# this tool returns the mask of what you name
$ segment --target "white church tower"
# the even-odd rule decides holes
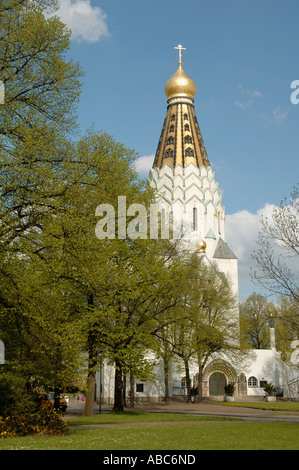
[[[178,70],[167,82],[165,88],[168,106],[152,169],[149,176],[152,185],[158,192],[158,205],[180,223],[183,219],[183,237],[187,244],[189,250],[204,254],[209,260],[217,262],[219,268],[232,282],[234,294],[238,295],[238,271],[237,258],[228,246],[225,237],[225,211],[215,175],[209,161],[195,112],[194,103],[194,96],[196,92],[196,86],[192,79],[182,70],[182,53],[183,47],[180,45],[175,48],[179,50],[179,63]]]

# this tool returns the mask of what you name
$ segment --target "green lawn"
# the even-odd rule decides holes
[[[158,450],[274,450],[299,450],[299,429],[298,424],[284,423],[250,423],[233,420],[219,421],[197,416],[153,413],[133,413],[129,412],[124,414],[109,414],[98,415],[91,418],[80,418],[73,420],[69,431],[61,437],[30,436],[4,439],[0,441],[0,449],[5,450]],[[159,425],[135,425],[139,423],[160,422],[170,421],[174,422],[179,420],[190,421],[183,424],[179,423]],[[103,427],[109,423],[120,426],[112,427]]]
[[[276,402],[212,402],[213,405],[222,405],[230,407],[244,407],[257,409],[277,411],[294,412],[299,412],[299,402],[281,402]]]
[[[205,417],[189,414],[191,415],[183,414],[169,413],[157,412],[159,413],[151,412],[126,411],[118,413],[114,412],[96,415],[91,417],[84,417],[84,416],[73,419],[69,421],[70,426],[107,424],[142,423],[174,421],[195,421],[210,420],[214,421],[219,419],[223,420],[235,420],[234,418],[226,417],[215,417],[211,416]]]

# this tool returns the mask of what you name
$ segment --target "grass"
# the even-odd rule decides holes
[[[267,423],[242,422],[228,419],[225,423],[222,419],[189,415],[182,415],[167,413],[150,413],[126,412],[124,413],[112,413],[99,415],[89,418],[81,417],[73,420],[69,431],[63,436],[31,436],[3,439],[0,443],[0,449],[5,450],[134,450],[265,450],[299,450],[298,424],[273,422]],[[175,424],[148,425],[145,423],[154,422],[166,423],[170,421]],[[105,427],[109,424],[117,426],[114,427]],[[185,423],[178,423],[184,419]]]
[[[232,407],[244,407],[265,410],[277,411],[294,412],[299,412],[299,402],[218,402],[214,401],[212,405],[222,405]]]
[[[170,422],[181,421],[195,421],[210,420],[214,421],[219,419],[223,420],[233,420],[229,417],[205,417],[193,415],[170,413],[165,413],[161,412],[157,413],[149,412],[126,411],[118,413],[114,412],[104,414],[100,414],[90,417],[80,417],[73,419],[69,422],[70,426],[89,425],[121,424],[134,423]]]

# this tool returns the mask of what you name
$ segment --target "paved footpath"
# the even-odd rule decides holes
[[[247,421],[274,421],[299,423],[299,412],[292,412],[256,409],[247,407],[237,407],[203,402],[199,403],[190,403],[172,402],[168,404],[141,404],[135,405],[135,410],[155,412],[166,412],[188,414],[194,414],[202,416],[218,416],[238,418]]]
[[[218,404],[214,404],[209,402],[194,403],[170,402],[167,404],[146,403],[136,404],[133,410],[136,411],[140,411],[158,413],[166,413],[193,414],[200,416],[207,416],[230,417],[239,419],[244,421],[261,422],[274,422],[272,421],[299,423],[299,412],[294,412],[267,410],[256,409],[244,407],[237,407]],[[71,419],[77,417],[83,413],[84,404],[71,403],[64,417],[66,419]],[[102,412],[104,413],[111,410],[113,407],[102,406]],[[99,410],[99,405],[95,405],[94,410],[94,414],[98,414]],[[129,411],[133,408],[124,408]]]

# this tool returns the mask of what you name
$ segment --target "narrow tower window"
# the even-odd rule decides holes
[[[189,147],[189,148],[186,149],[185,155],[188,156],[193,156],[194,154],[193,149]]]
[[[170,127],[170,132],[174,132],[174,126],[173,123]]]
[[[195,206],[193,209],[193,220],[192,227],[193,231],[197,231],[198,229],[198,216],[197,209]]]
[[[185,138],[185,143],[192,143],[192,139],[190,135],[187,135]]]
[[[188,120],[188,116],[186,112],[184,115],[184,120]]]
[[[175,114],[172,114],[171,117],[171,121],[174,121],[175,119]]]
[[[185,127],[185,131],[189,131],[190,129],[189,124],[186,124]]]

